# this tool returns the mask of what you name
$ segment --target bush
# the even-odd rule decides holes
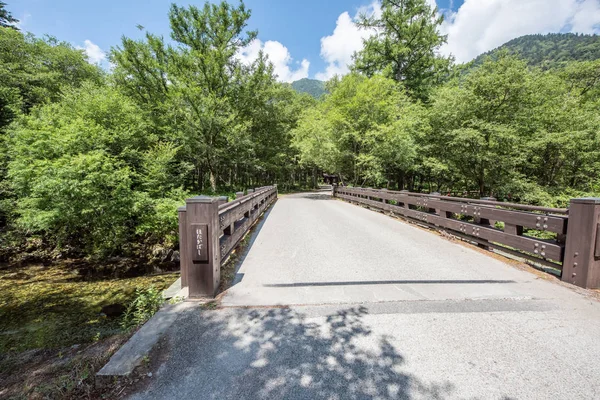
[[[178,172],[172,162],[179,148],[167,142],[163,142],[147,128],[143,111],[114,88],[85,84],[82,89],[69,90],[60,103],[44,105],[21,119],[12,127],[8,140],[9,158],[7,178],[13,198],[0,205],[3,210],[11,209],[11,226],[24,239],[31,236],[42,238],[48,255],[69,252],[101,259],[113,256],[148,256],[156,244],[168,252],[177,247],[177,206],[183,204],[186,194],[181,190]]]
[[[53,161],[41,160],[32,166],[35,175],[29,181],[30,186],[27,195],[20,198],[17,202],[18,218],[16,222],[21,229],[36,232],[48,232],[57,246],[71,245],[86,251],[90,254],[99,254],[108,253],[124,244],[128,238],[128,225],[133,212],[134,199],[131,187],[132,180],[129,168],[102,152],[92,152],[69,157],[62,157]]]
[[[152,286],[146,289],[136,288],[134,300],[130,303],[123,317],[121,325],[123,329],[128,330],[139,326],[151,318],[160,308],[164,301],[164,299],[161,291]]]

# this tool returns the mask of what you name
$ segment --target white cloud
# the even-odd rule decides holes
[[[363,40],[374,34],[376,30],[370,29],[361,29],[355,24],[360,15],[380,17],[382,12],[380,1],[374,0],[370,4],[360,7],[352,18],[348,12],[341,13],[336,22],[336,26],[332,34],[321,38],[321,57],[327,64],[325,70],[317,73],[315,77],[320,80],[328,80],[335,75],[343,75],[349,73],[349,67],[352,63],[352,56],[363,48]],[[436,0],[426,0],[431,7],[436,7]]]
[[[600,1],[596,0],[465,0],[464,4],[455,12],[450,12],[446,14],[447,19],[442,26],[442,32],[448,35],[448,43],[440,50],[444,54],[453,54],[458,62],[467,62],[482,53],[493,49],[514,38],[529,34],[543,34],[553,32],[566,32],[595,33],[599,32],[600,16]]]
[[[448,43],[441,48],[440,52],[445,55],[454,55],[457,62],[468,62],[480,54],[493,49],[512,39],[529,34],[542,34],[556,32],[600,33],[600,0],[466,0],[456,12],[449,9],[439,11],[444,13],[446,19],[441,27],[441,32],[448,35]],[[353,54],[363,48],[362,40],[371,35],[374,31],[361,30],[354,24],[361,13],[381,15],[380,2],[376,0],[368,5],[361,7],[353,17],[346,11],[337,18],[335,29],[331,35],[321,38],[321,57],[327,64],[325,70],[316,74],[316,79],[327,80],[337,74],[342,75],[348,73]],[[436,6],[436,0],[426,0],[432,7]]]
[[[25,12],[21,18],[18,18],[18,22],[17,22],[13,25],[19,29],[19,30],[23,30],[26,27],[27,23],[31,17],[31,14],[27,12]]]
[[[84,47],[77,46],[78,49],[84,50],[87,56],[90,63],[95,64],[101,64],[106,58],[106,54],[100,47],[89,40],[84,40]]]
[[[300,62],[293,63],[293,59],[290,54],[289,50],[284,45],[277,41],[267,41],[264,43],[256,38],[255,40],[237,54],[238,59],[247,64],[253,62],[258,56],[260,51],[262,50],[274,67],[274,71],[277,76],[279,81],[286,82],[291,82],[308,77],[308,73],[310,64],[308,60],[304,59]],[[295,63],[296,69],[292,69]]]
[[[321,80],[328,80],[335,75],[343,75],[349,72],[349,66],[352,62],[352,55],[363,48],[363,39],[367,38],[373,34],[373,30],[360,29],[355,23],[359,15],[363,14],[379,16],[381,12],[380,4],[375,1],[369,5],[359,8],[353,19],[348,12],[344,12],[338,18],[336,22],[336,26],[332,34],[321,38],[321,57],[327,64],[325,71],[319,72],[314,76]]]

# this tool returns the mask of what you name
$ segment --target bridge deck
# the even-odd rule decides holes
[[[524,298],[530,298],[538,293],[534,284],[538,277],[530,273],[518,270],[475,249],[452,242],[430,232],[363,208],[333,199],[326,192],[282,196],[263,224],[237,274],[236,284],[223,298],[223,305],[293,305],[420,300]]]
[[[267,217],[239,270],[238,281],[222,298],[223,309],[210,310],[193,307],[184,312],[169,331],[164,349],[168,356],[155,355],[153,359],[163,360],[145,389],[132,397],[136,399],[468,399],[600,399],[600,304],[589,292],[566,286],[517,269],[469,247],[447,241],[437,235],[365,209],[315,194],[282,196]]]

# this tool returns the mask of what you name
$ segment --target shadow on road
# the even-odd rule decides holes
[[[233,280],[231,284],[228,288],[232,287],[241,282],[245,274],[238,272],[241,266],[246,258],[262,228],[266,220],[276,204],[276,202],[268,208],[260,218],[256,224],[252,227],[249,233],[250,237],[247,245],[241,251],[239,258],[235,262],[235,274]]]
[[[289,195],[290,198],[297,198],[313,200],[332,200],[333,198],[330,191],[325,191],[321,192],[315,192],[297,193]]]
[[[170,357],[158,370],[156,378],[144,393],[133,397],[139,399],[186,398],[225,399],[440,399],[449,397],[455,388],[448,381],[428,383],[402,371],[406,360],[386,336],[375,335],[363,320],[368,310],[362,306],[343,309],[323,317],[308,319],[304,314],[288,308],[262,309],[226,309],[200,312],[193,310],[182,316],[169,334]]]
[[[288,283],[266,284],[262,285],[265,287],[307,287],[330,286],[342,286],[365,285],[399,284],[499,284],[516,283],[512,280],[382,280],[378,281],[352,281],[330,282],[304,282]]]

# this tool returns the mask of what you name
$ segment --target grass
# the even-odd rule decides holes
[[[121,317],[110,318],[102,316],[100,312],[103,306],[118,303],[127,306],[135,296],[136,287],[146,289],[153,286],[158,290],[163,290],[177,279],[177,274],[167,274],[114,279],[86,279],[67,263],[45,266],[40,264],[23,267],[0,265],[0,398],[17,399],[45,399],[118,398],[125,395],[126,386],[125,382],[98,389],[94,383],[94,375],[132,333],[121,329]]]
[[[36,265],[21,267],[0,266],[0,354],[10,352],[20,352],[31,349],[49,349],[93,342],[121,332],[120,319],[103,317],[100,313],[103,306],[116,303],[127,305],[132,299],[137,287],[147,288],[153,285],[158,289],[164,289],[178,278],[173,274],[114,279],[85,279],[66,264],[50,266]]]

